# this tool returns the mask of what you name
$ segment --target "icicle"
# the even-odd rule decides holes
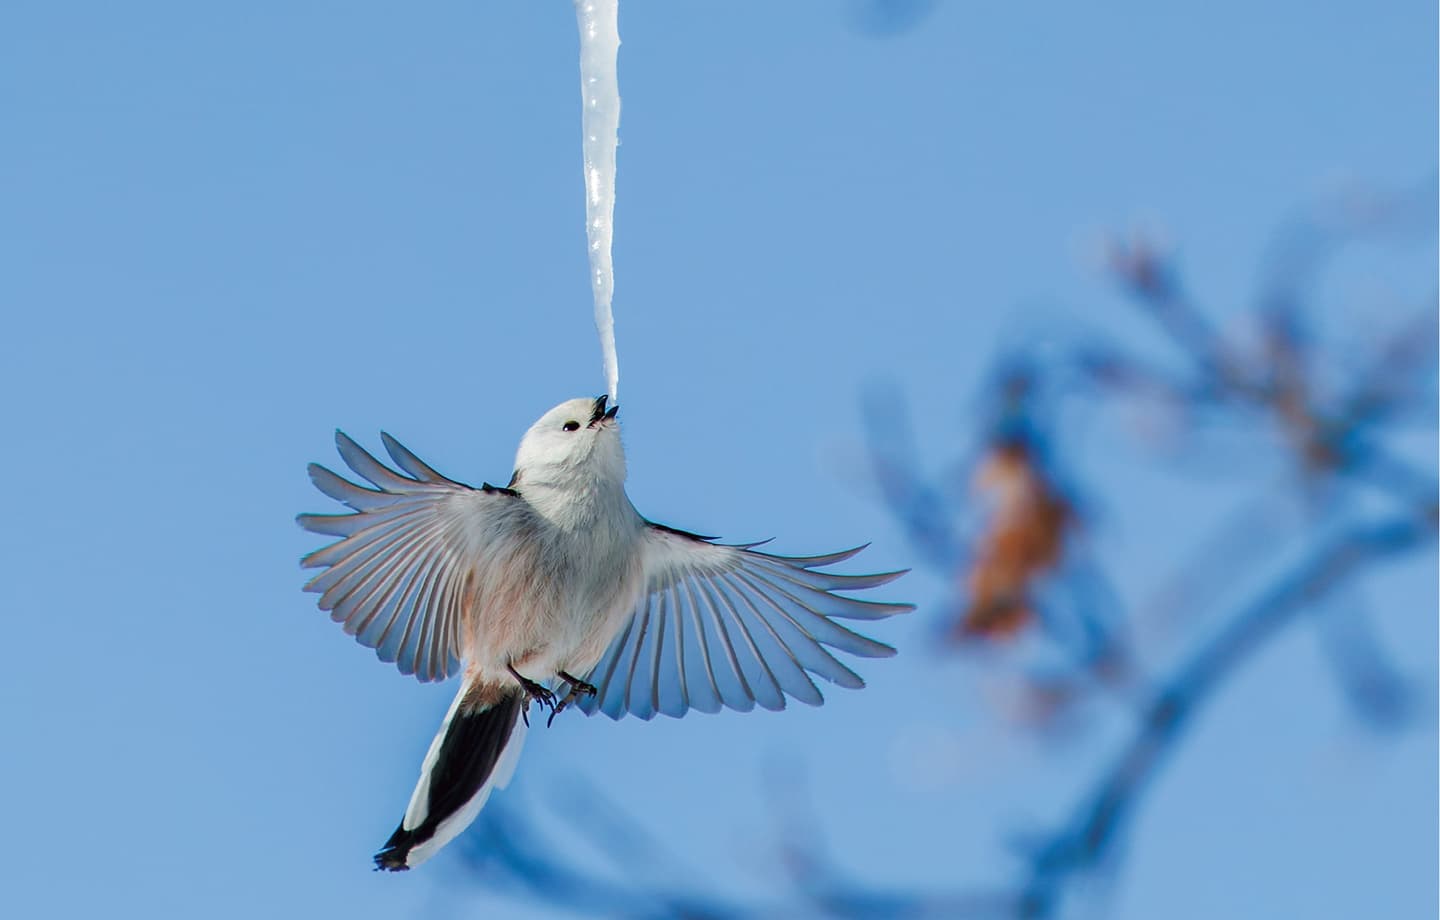
[[[612,307],[613,283],[612,245],[617,135],[620,111],[616,63],[620,41],[618,33],[618,0],[574,0],[580,35],[580,62],[582,97],[582,121],[589,262],[594,302],[594,317],[601,344],[608,393],[613,402],[618,396],[618,361],[616,353]]]

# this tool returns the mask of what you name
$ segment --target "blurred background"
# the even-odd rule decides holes
[[[453,478],[505,482],[519,435],[549,405],[603,388],[586,278],[574,18],[571,3],[115,4],[14,0],[0,9],[0,418],[8,440],[0,595],[9,653],[0,675],[5,816],[0,872],[13,916],[775,916],[1434,917],[1437,911],[1436,560],[1436,11],[1433,3],[992,4],[923,2],[623,4],[615,305],[631,498],[652,519],[734,540],[775,537],[777,552],[815,553],[873,541],[855,571],[915,567],[886,593],[919,609],[869,630],[901,655],[860,664],[867,690],[828,692],[825,707],[637,722],[565,716],[529,737],[517,778],[469,833],[418,872],[372,874],[370,856],[392,830],[454,688],[415,684],[348,639],[302,594],[300,510],[329,510],[303,474],[306,461],[332,462],[336,426],[374,447],[382,427]]]

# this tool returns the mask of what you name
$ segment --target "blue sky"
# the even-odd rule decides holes
[[[0,599],[12,644],[0,681],[7,819],[0,873],[16,916],[406,916],[486,902],[436,864],[398,879],[369,873],[369,856],[393,828],[452,687],[419,687],[351,642],[301,592],[297,558],[314,545],[291,518],[325,506],[302,472],[307,460],[330,461],[336,426],[373,445],[382,427],[457,479],[504,481],[521,431],[549,405],[602,388],[584,261],[575,29],[570,3],[117,4],[18,1],[0,10],[0,305],[0,419],[10,437]],[[874,540],[866,566],[907,566],[908,549],[862,477],[858,395],[886,380],[908,395],[931,464],[966,449],[977,426],[975,392],[998,346],[1091,322],[1144,338],[1094,267],[1093,244],[1105,230],[1159,226],[1176,245],[1197,296],[1224,318],[1246,307],[1276,224],[1348,182],[1407,188],[1434,176],[1437,132],[1434,4],[1292,3],[940,4],[915,30],[880,38],[856,28],[853,4],[623,4],[615,304],[632,498],[645,514],[677,526],[809,553]],[[843,860],[865,879],[991,881],[1012,867],[1003,840],[1058,817],[1104,751],[1054,757],[999,733],[967,672],[926,649],[945,583],[921,572],[893,588],[922,610],[873,631],[903,655],[865,664],[866,692],[832,692],[824,709],[639,723],[567,718],[530,738],[511,796],[538,804],[575,769],[686,851],[702,878],[772,891],[775,871],[753,852],[771,826],[762,768],[797,760]],[[1349,720],[1312,635],[1296,629],[1228,688],[1148,802],[1112,903],[1118,917],[1435,915],[1435,732],[1376,739]],[[1434,563],[1413,562],[1367,586],[1385,640],[1403,665],[1434,686]],[[1342,331],[1364,325],[1347,306],[1376,291],[1404,304],[1434,293],[1434,239],[1399,254],[1393,272],[1339,271],[1333,322]],[[1143,514],[1117,518],[1104,546],[1140,584],[1157,523]],[[912,751],[964,751],[959,767],[935,784],[896,768]],[[1210,498],[1153,487],[1155,499],[1202,520]],[[1137,475],[1123,464],[1095,472],[1100,486]]]

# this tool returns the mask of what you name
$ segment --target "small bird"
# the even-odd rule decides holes
[[[759,543],[732,545],[649,521],[636,512],[625,491],[626,465],[615,407],[603,396],[566,401],[547,412],[523,435],[508,486],[471,487],[439,474],[388,434],[380,435],[395,471],[337,430],[337,450],[347,466],[370,486],[356,484],[315,463],[307,467],[315,487],[354,513],[300,515],[297,522],[308,531],[341,539],[302,558],[302,566],[325,569],[304,586],[358,642],[421,681],[438,681],[463,671],[463,681],[420,767],[420,777],[399,826],[374,858],[376,869],[403,871],[424,862],[472,822],[494,789],[505,787],[513,773],[533,702],[556,713],[572,705],[589,714],[680,717],[689,711],[784,709],[787,696],[815,706],[824,702],[809,673],[844,687],[861,688],[864,682],[825,647],[864,657],[889,657],[895,650],[843,627],[834,618],[874,620],[913,609],[911,605],[868,602],[834,593],[882,586],[905,572],[844,576],[815,570],[850,558],[865,547],[821,556],[789,557],[759,552]]]

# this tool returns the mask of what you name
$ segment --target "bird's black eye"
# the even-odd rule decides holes
[[[572,432],[578,430],[580,426],[578,422],[573,420],[565,422],[561,429],[567,432]]]

